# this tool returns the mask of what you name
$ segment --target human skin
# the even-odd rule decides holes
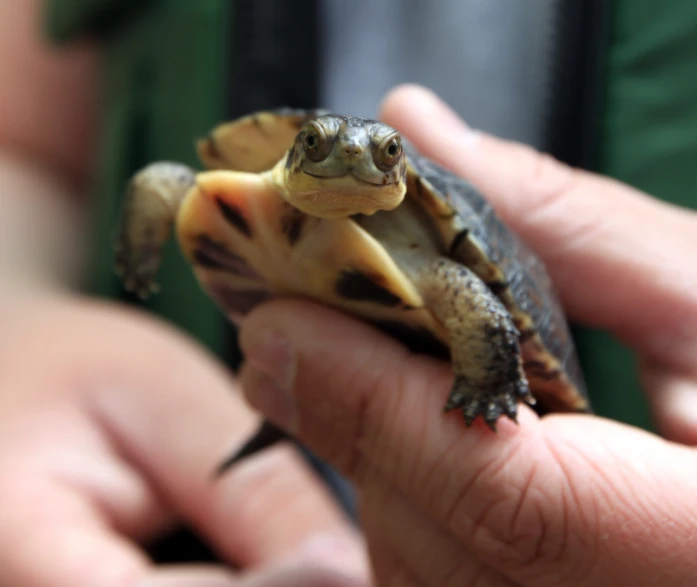
[[[241,330],[241,344],[247,358],[241,381],[250,404],[293,434],[355,482],[361,501],[363,526],[378,584],[390,586],[520,585],[529,586],[694,585],[697,581],[695,496],[697,492],[697,302],[697,214],[661,202],[617,182],[569,168],[526,147],[500,140],[469,128],[431,92],[408,85],[391,93],[384,102],[383,119],[397,128],[426,155],[473,182],[492,203],[502,218],[544,259],[571,319],[611,331],[634,348],[639,356],[644,384],[662,437],[592,415],[553,415],[540,419],[527,406],[521,406],[517,425],[503,418],[495,435],[479,422],[467,430],[460,415],[441,412],[453,375],[447,364],[411,354],[396,341],[345,315],[304,301],[280,300],[264,304],[247,317]]]
[[[251,432],[257,421],[229,374],[195,342],[156,320],[109,303],[80,297],[72,289],[80,278],[88,197],[84,196],[95,140],[96,55],[93,48],[83,45],[52,52],[38,40],[38,1],[0,2],[0,279],[0,585],[16,587],[184,587],[281,587],[288,585],[355,587],[370,584],[362,541],[307,465],[288,447],[254,458],[217,482],[210,477],[217,463]],[[168,530],[183,520],[203,535],[226,563],[234,563],[243,569],[235,573],[227,566],[158,567],[148,560],[141,545]]]

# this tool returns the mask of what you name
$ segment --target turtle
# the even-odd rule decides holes
[[[416,353],[424,353],[451,362],[453,384],[443,409],[460,411],[468,428],[479,418],[494,431],[501,416],[516,421],[520,401],[535,407],[538,413],[591,411],[568,323],[543,262],[502,222],[486,199],[469,183],[423,156],[393,128],[379,121],[320,110],[284,108],[257,112],[221,124],[195,143],[203,171],[176,162],[160,161],[149,164],[132,176],[126,189],[116,241],[116,267],[126,289],[144,298],[157,291],[156,277],[162,249],[174,225],[181,249],[202,287],[231,321],[236,324],[257,305],[275,296],[301,296],[353,315],[392,335]],[[226,465],[279,439],[283,434],[268,424]]]

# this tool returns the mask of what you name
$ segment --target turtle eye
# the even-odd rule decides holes
[[[320,162],[326,158],[331,150],[333,141],[327,135],[323,126],[316,121],[312,121],[308,123],[303,131],[302,143],[306,154],[309,159],[314,162]]]
[[[399,133],[394,132],[383,139],[374,150],[374,160],[377,167],[383,171],[388,171],[394,167],[399,161],[402,154],[402,141]]]

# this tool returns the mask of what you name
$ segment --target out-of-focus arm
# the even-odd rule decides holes
[[[0,293],[40,284],[72,284],[79,277],[85,236],[85,218],[89,202],[84,194],[91,170],[95,136],[96,52],[87,45],[56,49],[41,37],[41,3],[37,0],[9,0],[0,4]]]

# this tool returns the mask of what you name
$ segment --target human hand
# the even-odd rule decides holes
[[[214,586],[279,587],[298,584],[322,587],[368,585],[367,567],[360,541],[325,489],[296,454],[288,448],[251,459],[218,481],[211,474],[222,456],[255,427],[257,418],[236,398],[234,382],[201,350],[173,330],[133,312],[53,292],[28,296],[24,290],[22,299],[7,301],[0,310],[0,480],[0,586],[5,587],[77,587]],[[140,546],[183,520],[200,533],[226,562],[235,563],[244,570],[238,574],[217,566],[154,566]]]
[[[526,406],[520,407],[519,426],[502,419],[496,435],[478,424],[466,430],[460,418],[441,413],[453,377],[448,366],[427,357],[410,355],[401,345],[364,324],[306,301],[273,301],[254,311],[243,324],[241,341],[247,360],[241,377],[249,402],[351,478],[360,492],[363,524],[376,577],[381,585],[524,585],[529,586],[694,585],[696,580],[694,496],[697,492],[697,456],[695,449],[592,415],[553,415],[540,419]],[[471,131],[431,93],[410,86],[391,93],[384,106],[384,119],[404,133],[423,153],[472,181],[492,203],[502,218],[544,259],[572,319],[610,330],[634,347],[641,358],[644,382],[663,434],[691,445],[697,443],[697,267],[692,260],[697,246],[697,215],[659,202],[617,182],[570,169],[527,148]]]

